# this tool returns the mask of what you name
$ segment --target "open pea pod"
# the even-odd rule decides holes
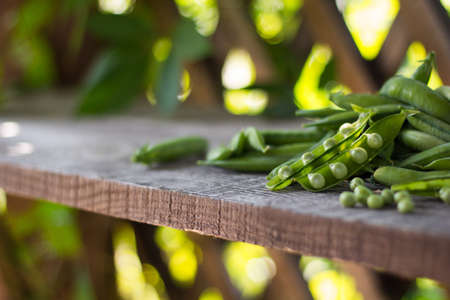
[[[290,185],[293,181],[294,177],[306,174],[319,165],[327,161],[345,149],[356,139],[362,134],[370,118],[370,114],[361,114],[359,119],[355,122],[351,124],[349,123],[344,123],[336,134],[330,138],[329,138],[309,152],[305,152],[301,157],[285,166],[290,170],[291,176],[280,176],[277,174],[270,179],[266,184],[266,187],[272,190],[280,190]]]
[[[294,177],[306,190],[315,192],[325,190],[348,178],[363,168],[396,138],[406,118],[405,113],[399,113],[384,118],[374,123],[355,141],[344,151],[316,168],[311,172]]]

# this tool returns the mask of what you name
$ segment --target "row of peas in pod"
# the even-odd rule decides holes
[[[400,212],[405,213],[415,209],[411,194],[438,197],[450,205],[450,86],[442,86],[435,90],[430,89],[427,85],[434,63],[434,53],[430,53],[410,78],[395,76],[386,81],[377,94],[347,94],[337,93],[329,96],[334,106],[316,110],[298,110],[297,116],[313,120],[297,130],[259,130],[253,127],[246,128],[236,133],[226,145],[210,150],[198,164],[218,167],[245,172],[268,172],[266,187],[272,191],[282,190],[296,181],[307,191],[317,192],[325,190],[349,180],[351,191],[340,194],[340,202],[345,207],[361,205],[376,209],[395,204]],[[148,164],[172,160],[192,154],[207,153],[207,140],[194,136],[170,140],[152,147],[145,145],[134,154],[133,161]],[[389,187],[379,192],[369,189],[362,178],[376,181]]]

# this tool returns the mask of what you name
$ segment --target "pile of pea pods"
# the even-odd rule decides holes
[[[297,130],[261,130],[251,127],[242,130],[234,135],[228,145],[213,149],[208,152],[205,160],[200,160],[198,164],[218,167],[246,172],[268,172],[266,186],[270,190],[277,191],[285,188],[296,182],[303,188],[312,192],[319,192],[349,181],[350,191],[342,192],[338,200],[345,207],[365,206],[374,209],[395,205],[400,213],[407,213],[414,210],[413,194],[440,198],[444,202],[450,205],[450,86],[442,86],[434,90],[427,86],[434,64],[434,53],[431,52],[410,78],[398,75],[387,80],[377,94],[349,94],[337,93],[330,96],[333,107],[314,110],[299,110],[295,115],[313,120]],[[197,137],[185,137],[184,145],[177,140],[169,141],[170,147],[190,149],[197,153],[206,151],[205,141]],[[157,161],[153,155],[153,148],[139,149],[134,157],[135,161],[146,163]],[[379,183],[388,187],[382,190],[377,187]]]

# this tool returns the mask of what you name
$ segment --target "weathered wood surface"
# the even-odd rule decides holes
[[[304,254],[345,259],[408,276],[427,276],[450,284],[450,207],[436,200],[418,202],[416,212],[409,215],[400,215],[393,209],[375,211],[361,208],[347,209],[339,207],[337,191],[315,194],[303,191],[297,186],[282,192],[272,192],[265,189],[264,175],[236,173],[210,167],[198,167],[193,161],[179,162],[151,168],[131,163],[129,157],[137,147],[147,142],[158,142],[165,138],[194,134],[209,137],[212,146],[226,142],[237,129],[251,124],[261,128],[290,127],[298,126],[298,121],[280,122],[235,119],[225,121],[211,115],[201,118],[190,118],[171,120],[152,118],[128,118],[120,117],[97,120],[66,120],[11,117],[0,121],[16,121],[20,127],[20,135],[9,138],[0,138],[0,186],[12,195],[46,199],[89,211],[150,224],[164,225],[232,240],[243,241]],[[26,155],[13,155],[12,147],[21,141],[33,144],[33,152]]]

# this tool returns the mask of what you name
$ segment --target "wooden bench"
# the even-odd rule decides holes
[[[165,119],[158,117],[122,117],[74,120],[66,117],[41,119],[35,116],[11,116],[0,120],[18,122],[20,133],[14,137],[0,139],[0,186],[9,194],[29,198],[40,198],[88,211],[144,223],[168,226],[234,241],[242,241],[302,254],[344,259],[409,277],[425,276],[438,280],[446,284],[450,284],[450,207],[437,200],[417,201],[415,213],[401,216],[395,209],[372,210],[360,208],[343,209],[338,202],[338,193],[344,186],[330,192],[316,194],[303,191],[298,185],[281,192],[271,192],[266,189],[264,175],[236,173],[215,168],[197,166],[194,160],[172,163],[151,168],[131,163],[130,156],[137,147],[148,142],[155,143],[167,138],[192,134],[208,137],[212,146],[227,142],[235,131],[250,124],[260,128],[298,128],[298,120],[278,122],[250,119],[224,118],[203,114],[196,117]]]

